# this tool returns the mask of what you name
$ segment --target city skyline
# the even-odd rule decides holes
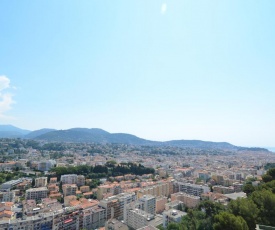
[[[67,129],[77,127],[100,128],[112,133],[120,132],[132,134],[146,139],[163,141],[177,139],[213,141],[224,141],[241,146],[274,147],[275,124],[274,119],[275,112],[274,101],[275,96],[274,85],[275,34],[273,9],[275,5],[273,1],[260,2],[256,1],[242,2],[236,1],[139,1],[135,2],[117,1],[100,2],[86,1],[80,3],[61,1],[33,2],[29,1],[1,2],[2,15],[0,23],[2,34],[0,38],[0,124],[11,124],[20,128],[32,130],[44,128]]]

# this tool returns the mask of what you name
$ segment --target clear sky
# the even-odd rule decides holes
[[[226,141],[236,145],[249,146],[275,146],[275,0],[173,0],[169,1],[147,0],[125,1],[65,0],[44,0],[38,1],[28,0],[9,1],[0,1],[0,124],[12,124],[18,127],[33,130],[43,128],[65,129],[75,127],[100,128],[110,132],[125,132],[152,140],[195,139],[215,141]]]

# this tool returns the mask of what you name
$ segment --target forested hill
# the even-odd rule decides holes
[[[136,136],[131,134],[121,133],[110,133],[104,130],[96,128],[74,128],[66,130],[44,129],[33,131],[24,130],[13,126],[7,125],[0,125],[0,137],[5,138],[19,138],[28,139],[41,140],[49,142],[60,142],[83,143],[98,143],[103,144],[108,143],[125,144],[136,145],[159,146],[172,146],[185,148],[208,149],[242,150],[257,151],[268,151],[267,149],[259,148],[251,148],[235,146],[229,143],[225,142],[215,142],[196,140],[179,140],[163,141],[165,142],[147,140]]]

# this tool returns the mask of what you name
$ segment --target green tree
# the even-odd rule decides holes
[[[250,230],[254,230],[256,228],[256,224],[260,222],[258,222],[259,220],[258,216],[259,214],[259,209],[258,209],[256,204],[250,199],[239,198],[239,199],[230,202],[229,205],[229,210],[236,216],[241,216],[246,222]]]
[[[243,188],[243,191],[249,196],[251,194],[253,194],[251,193],[255,191],[255,190],[254,186],[250,184],[246,184]]]
[[[249,229],[246,222],[245,221],[241,216],[235,216],[235,215],[228,212],[221,212],[221,213],[216,215],[214,219],[215,219],[215,224],[214,222],[213,229],[216,230],[249,230]]]
[[[270,191],[265,189],[261,191],[256,191],[252,193],[251,198],[256,205],[259,210],[259,221],[261,224],[275,226],[275,194],[274,194]]]

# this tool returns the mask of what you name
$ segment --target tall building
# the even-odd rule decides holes
[[[138,229],[146,226],[149,225],[149,222],[154,219],[154,215],[148,213],[140,209],[128,209],[127,212],[127,225],[132,228],[134,229]]]
[[[181,182],[174,182],[178,185],[175,187],[178,187],[179,191],[176,192],[184,192],[191,195],[197,196],[201,196],[201,194],[205,193],[210,192],[210,188],[207,186],[203,185],[199,185],[187,183]]]
[[[151,195],[145,195],[139,199],[140,206],[140,210],[141,209],[150,214],[155,215],[156,209],[156,197],[155,197]]]
[[[106,210],[97,206],[87,209],[83,210],[83,228],[81,229],[96,229],[100,227],[104,226],[104,225],[106,221]]]
[[[120,210],[120,217],[119,215],[118,219],[123,219],[125,223],[127,220],[127,205],[135,201],[136,201],[136,197],[135,193],[122,193],[116,196],[118,198]]]
[[[121,214],[120,208],[119,201],[116,196],[113,196],[102,200],[99,202],[99,206],[105,209],[106,209],[106,220],[108,220],[114,218],[118,218]]]
[[[165,182],[161,182],[152,186],[149,186],[140,190],[139,190],[137,194],[138,198],[142,197],[144,195],[163,196],[167,196],[168,197],[172,192],[173,194],[173,185],[171,181],[167,181]]]
[[[77,184],[77,182],[78,176],[75,174],[67,174],[65,175],[61,175],[60,182],[61,180],[62,184]]]
[[[47,198],[48,196],[48,189],[45,187],[42,187],[38,188],[33,188],[26,190],[26,200],[41,200],[43,198]]]

